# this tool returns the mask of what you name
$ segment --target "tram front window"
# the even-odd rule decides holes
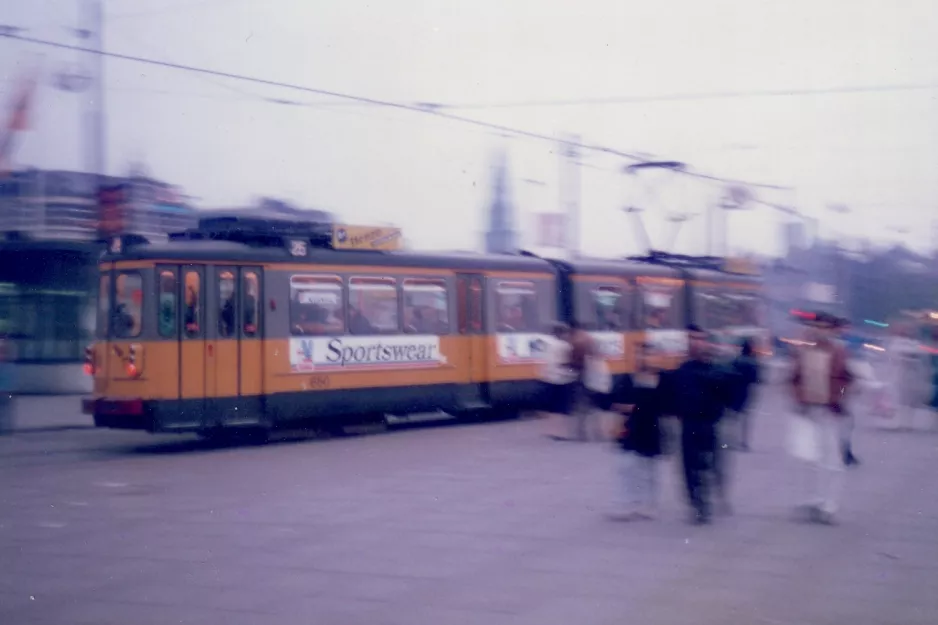
[[[142,323],[142,278],[137,272],[123,272],[117,276],[114,306],[111,313],[111,330],[115,338],[133,338],[140,335]]]
[[[234,274],[229,271],[223,271],[219,273],[218,283],[220,307],[218,317],[218,332],[220,337],[226,338],[234,335],[236,326],[235,323],[235,281]]]

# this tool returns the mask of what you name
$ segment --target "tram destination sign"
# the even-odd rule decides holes
[[[389,227],[377,227],[346,225],[334,225],[333,231],[332,245],[334,249],[353,250],[371,250],[390,251],[402,249],[402,233],[399,228]]]
[[[292,372],[370,370],[437,367],[446,364],[446,359],[440,350],[440,338],[434,335],[415,335],[411,336],[360,336],[290,338],[290,363]]]

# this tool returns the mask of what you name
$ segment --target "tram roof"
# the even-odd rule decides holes
[[[401,235],[399,228],[348,226],[313,220],[291,219],[276,215],[254,213],[248,214],[213,214],[200,219],[198,226],[183,232],[170,234],[167,241],[151,241],[138,236],[127,235],[113,239],[102,259],[106,261],[139,260],[194,262],[325,264],[333,265],[444,268],[469,271],[507,270],[553,273],[554,268],[548,261],[529,255],[497,255],[421,252],[401,250],[398,245]]]
[[[697,280],[707,282],[715,282],[724,283],[729,282],[739,284],[761,284],[763,281],[761,276],[756,275],[742,274],[706,269],[689,269],[688,272],[693,280]]]
[[[442,268],[472,271],[487,271],[492,270],[554,272],[552,266],[545,260],[534,257],[517,255],[466,254],[444,252],[436,253],[413,251],[373,251],[339,250],[309,247],[304,256],[294,256],[285,247],[255,246],[237,242],[209,240],[177,240],[165,242],[147,242],[127,245],[118,253],[107,252],[101,259],[105,262],[128,260],[144,260],[180,262],[229,262],[235,264],[263,263],[320,264],[357,266],[380,266]]]
[[[569,268],[573,273],[581,275],[592,275],[611,276],[634,275],[670,277],[680,277],[679,271],[674,268],[662,265],[654,265],[626,259],[579,258],[571,261],[555,261]]]

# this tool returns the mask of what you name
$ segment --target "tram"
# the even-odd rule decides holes
[[[762,281],[755,266],[741,259],[724,259],[719,257],[687,256],[659,253],[655,253],[639,260],[655,264],[664,265],[678,270],[684,284],[684,294],[687,304],[686,317],[714,336],[722,347],[721,352],[727,357],[733,354],[745,338],[751,340],[757,353],[764,356],[771,355],[771,337],[767,327],[767,308],[764,298]]]
[[[211,435],[237,428],[260,432],[289,427],[331,428],[399,416],[440,411],[457,417],[507,416],[544,405],[539,370],[551,325],[556,321],[575,322],[594,336],[615,378],[634,371],[635,344],[649,342],[668,367],[681,363],[687,348],[686,326],[693,318],[693,281],[685,269],[637,260],[546,260],[529,254],[499,255],[418,253],[399,249],[400,231],[392,228],[361,228],[239,216],[205,218],[195,228],[158,243],[130,235],[114,239],[101,259],[96,342],[86,350],[86,372],[93,377],[94,395],[82,405],[98,427]]]

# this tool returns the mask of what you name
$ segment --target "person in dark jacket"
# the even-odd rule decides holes
[[[689,359],[671,374],[668,386],[671,390],[674,412],[681,422],[682,457],[688,498],[692,509],[691,522],[698,524],[709,523],[711,519],[711,509],[710,484],[714,486],[725,511],[729,511],[726,495],[726,468],[719,456],[719,437],[717,427],[730,401],[734,379],[730,372],[714,363],[712,356],[714,347],[708,334],[698,327],[693,325],[688,328],[690,344]]]
[[[751,413],[750,408],[752,393],[752,387],[761,382],[760,367],[750,338],[743,341],[740,354],[734,361],[732,365],[733,372],[736,376],[736,382],[731,402],[729,407],[738,427],[737,432],[738,448],[744,451],[749,451],[751,439]]]
[[[657,458],[662,452],[662,441],[660,423],[664,405],[660,374],[648,357],[648,346],[642,346],[638,359],[638,370],[635,374],[624,377],[616,386],[612,394],[612,409],[622,415],[621,427],[615,442],[620,451],[620,471],[625,491],[625,510],[612,516],[617,520],[649,519],[656,517],[657,489]]]

